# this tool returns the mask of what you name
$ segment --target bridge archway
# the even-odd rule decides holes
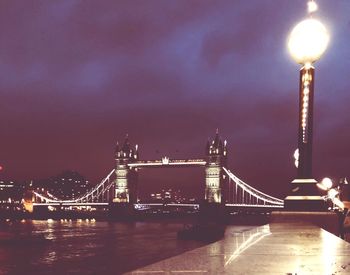
[[[165,168],[188,167],[203,167],[205,171],[205,190],[204,199],[210,203],[224,203],[225,199],[223,190],[225,178],[223,168],[227,163],[227,141],[222,142],[222,141],[217,130],[214,140],[208,140],[206,148],[206,154],[205,158],[199,159],[172,159],[168,157],[164,157],[160,160],[140,160],[139,157],[138,145],[132,147],[127,136],[121,148],[117,142],[115,154],[116,164],[115,173],[116,177],[115,184],[115,196],[112,202],[119,203],[137,203],[138,174],[138,170],[148,168]]]

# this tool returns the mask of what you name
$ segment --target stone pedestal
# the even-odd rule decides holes
[[[325,202],[321,196],[319,195],[319,191],[317,187],[317,181],[313,179],[296,179],[291,182],[292,188],[290,195],[285,198],[284,203],[284,209],[288,211],[326,211],[327,207]]]

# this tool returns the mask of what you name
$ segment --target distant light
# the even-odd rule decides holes
[[[0,171],[4,169],[3,168],[0,164]]]
[[[334,189],[330,189],[328,192],[328,197],[332,199],[333,199],[340,193],[338,191]]]
[[[343,210],[345,206],[344,203],[337,198],[335,198],[332,200],[334,204],[338,206],[339,208]]]
[[[309,1],[307,5],[308,5],[308,11],[309,13],[313,13],[313,12],[317,11],[318,7],[319,6],[315,3],[317,2],[315,2],[311,0],[312,1]]]
[[[289,37],[288,44],[288,48],[292,57],[296,62],[304,65],[307,64],[309,65],[319,59],[325,51],[328,45],[329,41],[329,35],[327,30],[323,24],[319,21],[315,19],[306,19],[297,24],[293,29]]]

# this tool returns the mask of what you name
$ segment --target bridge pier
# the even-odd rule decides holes
[[[219,224],[226,224],[227,218],[228,218],[227,211],[224,203],[208,203],[207,201],[203,201],[203,202],[199,204],[199,211],[198,222],[201,224],[206,224],[210,223]]]
[[[208,140],[206,148],[205,182],[205,196],[204,201],[200,204],[199,223],[224,223],[226,214],[225,205],[226,199],[224,186],[225,180],[223,168],[227,163],[227,144],[226,139],[223,143],[220,138],[217,129],[215,137],[212,141]]]
[[[136,144],[135,148],[132,148],[129,141],[128,136],[127,136],[122,147],[120,148],[117,142],[115,153],[116,166],[115,173],[116,177],[115,182],[115,191],[113,200],[109,204],[109,216],[111,219],[124,220],[129,219],[133,219],[135,214],[134,205],[137,201],[137,181],[138,179],[137,168],[131,168],[128,164],[136,162],[138,159],[138,147]]]
[[[222,143],[217,130],[214,140],[210,141],[208,140],[206,151],[207,162],[205,168],[205,176],[206,174],[205,183],[205,201],[209,203],[214,203],[216,204],[225,203],[225,199],[223,190],[224,182],[223,166],[226,166],[227,162],[227,144],[226,140]]]
[[[117,221],[124,220],[133,220],[135,216],[136,212],[135,213],[134,205],[131,203],[119,203],[111,202],[109,205],[108,213],[109,219],[114,220],[119,220]]]
[[[118,143],[115,152],[116,165],[115,174],[116,174],[115,187],[115,194],[113,200],[114,203],[130,203],[132,204],[137,202],[137,182],[138,178],[137,173],[137,168],[132,168],[127,165],[138,160],[138,147],[136,144],[135,149],[131,148],[128,138],[127,136],[123,145],[120,149]]]

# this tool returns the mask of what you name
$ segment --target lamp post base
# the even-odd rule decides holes
[[[288,211],[326,211],[327,207],[325,202],[322,198],[321,196],[287,196],[284,200],[284,209]]]
[[[292,181],[292,187],[291,194],[285,198],[284,203],[284,209],[290,211],[327,211],[327,206],[325,202],[322,197],[318,195],[319,191],[316,185],[317,181],[313,179],[296,179]]]

